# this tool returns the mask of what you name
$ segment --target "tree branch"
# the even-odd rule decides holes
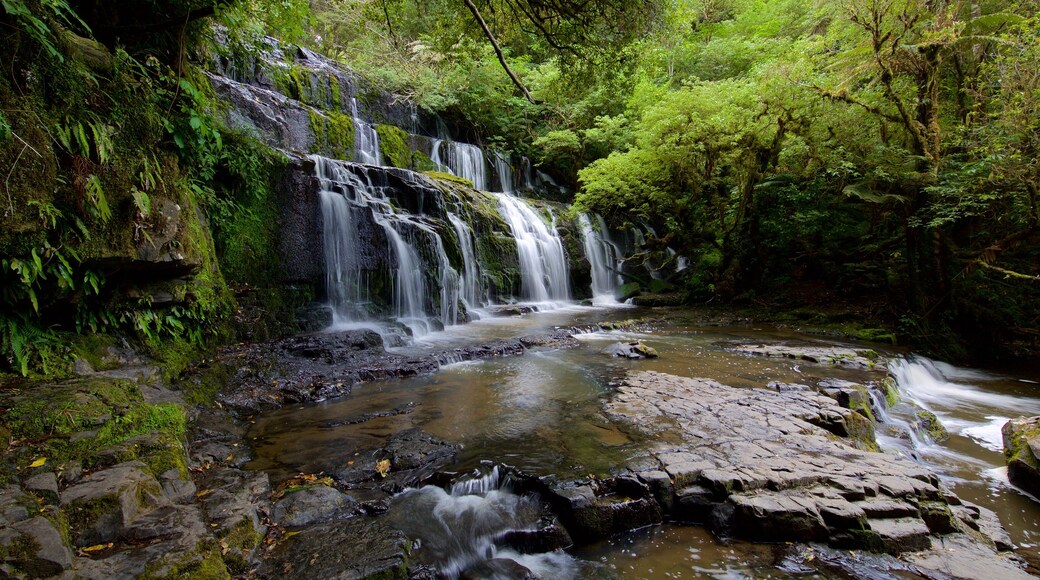
[[[541,104],[533,96],[507,63],[503,52],[493,34],[474,3],[470,0],[463,0],[469,10],[480,25],[486,37],[492,45],[495,51],[501,65],[516,87],[520,89],[529,102],[533,104]]]

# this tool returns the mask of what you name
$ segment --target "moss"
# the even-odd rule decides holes
[[[412,166],[414,170],[421,172],[435,172],[437,168],[436,165],[429,156],[420,151],[414,151],[412,157]],[[473,186],[471,182],[469,186]]]
[[[899,391],[896,387],[895,379],[891,377],[887,377],[882,381],[881,386],[885,395],[885,400],[889,409],[898,404],[900,399]]]
[[[1040,438],[1040,422],[1036,422],[1030,425],[1020,420],[1012,423],[1011,428],[1006,424],[1003,430],[1004,452],[1006,463],[1020,462],[1036,470],[1040,470],[1040,457],[1034,456],[1027,441],[1032,438]]]
[[[120,509],[120,500],[115,497],[106,497],[88,501],[78,502],[62,508],[67,522],[72,533],[92,527],[103,517]]]
[[[196,547],[196,551],[188,554],[181,554],[169,555],[148,565],[139,578],[143,580],[147,580],[179,578],[197,580],[222,580],[232,578],[221,556],[220,547],[210,539],[199,541]]]
[[[224,532],[220,538],[220,544],[222,548],[224,560],[230,571],[237,575],[247,572],[249,565],[249,556],[252,551],[261,545],[264,537],[255,528],[250,518],[242,518],[238,523]]]
[[[432,178],[437,180],[449,182],[457,185],[461,185],[472,189],[474,186],[472,181],[445,172],[435,171],[423,171],[424,174]]]
[[[338,78],[333,75],[329,75],[328,78],[331,97],[331,103],[334,109],[338,110],[342,110],[341,90]]]
[[[405,131],[395,126],[386,124],[375,125],[375,130],[379,137],[379,146],[384,164],[400,168],[409,169],[412,165],[412,151],[408,144],[409,136]]]
[[[347,160],[353,159],[355,144],[355,133],[356,129],[353,120],[350,116],[336,112],[327,112],[328,126],[327,136],[329,151],[333,158]]]
[[[308,110],[309,121],[312,137],[310,152],[316,154],[322,154],[326,152],[328,145],[328,133],[326,117],[314,109]]]
[[[873,422],[857,412],[846,415],[846,426],[849,438],[856,442],[857,446],[869,451],[878,451],[880,450],[876,442],[876,437]]]
[[[87,362],[94,371],[111,370],[120,366],[120,362],[113,357],[109,356],[109,349],[118,345],[117,341],[113,336],[102,334],[75,335],[72,345],[73,354]]]
[[[943,442],[949,438],[949,432],[934,413],[926,410],[919,410],[916,414],[916,428],[928,436],[933,442]]]

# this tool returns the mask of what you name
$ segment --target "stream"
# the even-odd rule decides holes
[[[276,483],[299,473],[331,472],[361,451],[374,448],[393,433],[417,426],[438,438],[463,445],[452,471],[476,474],[449,490],[430,487],[406,491],[395,498],[392,514],[399,528],[421,541],[420,557],[447,577],[456,578],[467,566],[497,553],[493,539],[510,530],[529,528],[537,518],[536,500],[511,494],[508,483],[489,463],[508,465],[527,473],[561,477],[606,476],[620,469],[643,448],[641,438],[616,427],[603,413],[602,404],[628,370],[648,370],[688,377],[707,377],[737,388],[762,388],[772,382],[813,384],[822,379],[841,379],[861,383],[880,380],[884,374],[777,358],[753,357],[726,350],[719,343],[760,341],[878,348],[769,326],[714,326],[687,319],[679,311],[647,333],[613,331],[579,334],[580,347],[531,350],[523,356],[448,364],[430,376],[360,385],[347,397],[324,403],[290,406],[257,417],[248,434],[256,455],[249,468],[267,472]],[[895,358],[891,368],[902,400],[879,418],[878,441],[884,452],[904,455],[934,471],[959,496],[996,512],[1019,550],[1035,552],[1040,541],[1040,503],[1007,484],[999,429],[1009,417],[1040,414],[1039,374],[1004,374],[959,368],[922,358],[882,352]],[[638,530],[566,552],[524,555],[498,551],[543,577],[666,578],[812,577],[812,572],[793,564],[779,546],[718,540],[702,527],[667,524]],[[603,308],[569,306],[513,317],[484,319],[431,334],[394,352],[419,354],[555,329],[646,316],[649,311],[621,306]],[[919,407],[935,413],[950,432],[949,440],[937,444],[906,429]],[[633,360],[612,357],[602,352],[616,342],[641,340],[659,352],[660,358]],[[391,409],[407,411],[357,422],[351,420]]]

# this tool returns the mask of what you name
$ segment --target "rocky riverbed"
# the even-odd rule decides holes
[[[531,349],[577,348],[576,332],[651,329],[650,324],[630,322],[571,328],[410,356],[385,351],[376,334],[365,331],[316,334],[228,348],[198,365],[171,387],[141,359],[105,373],[84,369],[84,378],[48,388],[46,398],[24,388],[1,391],[9,424],[20,430],[6,459],[11,475],[0,492],[0,568],[7,576],[124,577],[433,577],[421,545],[405,532],[394,497],[403,490],[429,484],[447,487],[461,475],[442,471],[455,463],[460,446],[415,428],[397,431],[329,472],[299,474],[279,482],[247,467],[253,456],[247,429],[256,414],[285,405],[345,396],[361,383],[432,373],[447,362],[523,355]],[[760,389],[734,388],[711,380],[632,370],[603,398],[603,412],[641,444],[620,470],[608,477],[561,479],[499,466],[516,494],[540,498],[538,524],[495,540],[506,555],[549,552],[665,521],[707,526],[717,537],[790,544],[785,557],[825,573],[859,574],[862,570],[924,578],[1028,577],[994,513],[958,498],[922,465],[876,451],[873,416],[886,398],[884,380],[865,386],[839,380],[763,384]],[[796,348],[799,363],[883,368],[884,362],[875,352]],[[461,571],[463,578],[489,573],[520,577],[531,572],[516,559],[480,561]],[[349,418],[354,424],[415,412],[415,406],[405,405]],[[730,345],[748,355],[792,356],[782,345]],[[211,405],[187,405],[209,392]]]

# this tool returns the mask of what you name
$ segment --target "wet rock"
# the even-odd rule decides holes
[[[949,433],[937,416],[932,412],[925,410],[919,410],[915,413],[916,417],[913,427],[918,433],[922,434],[932,441],[937,442],[942,442],[949,439]]]
[[[20,490],[19,486],[14,485],[0,486],[0,524],[12,524],[16,522],[22,521],[28,518],[28,510],[26,506],[34,505],[34,501]]]
[[[981,512],[964,505],[940,485],[938,478],[923,467],[900,458],[855,448],[850,440],[835,438],[851,421],[867,421],[860,413],[841,407],[835,399],[813,391],[790,391],[735,389],[707,379],[690,379],[650,372],[631,373],[605,407],[610,416],[658,438],[651,449],[660,466],[639,476],[658,487],[670,485],[672,517],[708,523],[717,534],[769,542],[820,541],[845,548],[899,552],[925,550],[941,538],[964,537],[968,528],[960,523],[966,517],[980,530],[982,526]],[[999,536],[998,531],[971,531],[981,538]],[[1001,560],[992,550],[989,558]],[[667,473],[667,483],[657,472]]]
[[[342,519],[351,515],[355,500],[350,496],[334,488],[323,485],[317,485],[288,492],[282,499],[275,503],[271,512],[271,519],[282,526],[295,527],[300,527]]]
[[[663,514],[649,487],[634,477],[617,477],[584,484],[577,482],[561,483],[549,482],[541,492],[543,499],[549,503],[575,541],[585,543],[604,538],[617,533],[659,523],[663,520]]]
[[[313,526],[280,541],[270,553],[260,569],[259,577],[318,578],[356,579],[369,578],[407,578],[407,564],[409,544],[403,533],[391,527],[386,518],[362,516],[342,521]]]
[[[228,534],[241,527],[246,526],[255,534],[264,535],[268,529],[262,524],[258,509],[272,491],[267,473],[249,472],[227,468],[214,468],[204,472],[197,480],[197,485],[200,491],[196,494],[200,502],[205,519],[210,523],[213,530],[221,534]]]
[[[75,546],[87,546],[110,542],[119,538],[126,528],[136,517],[149,510],[169,504],[158,481],[146,471],[146,466],[137,460],[88,475],[79,483],[66,489],[61,498],[61,505],[68,517],[72,528]]]
[[[460,576],[460,580],[531,580],[537,578],[529,569],[513,560],[505,558],[495,558],[480,562],[464,570]]]
[[[432,476],[440,469],[453,462],[460,448],[459,445],[437,439],[417,427],[394,433],[388,438],[383,447],[364,452],[352,459],[352,463],[336,471],[333,475],[336,480],[350,487],[375,485],[388,491],[395,492],[410,486],[414,486]],[[385,474],[381,473],[380,462],[390,462],[382,465],[385,469]]]
[[[536,530],[519,530],[509,531],[497,540],[498,546],[510,549],[522,554],[533,554],[549,552],[567,548],[573,545],[573,541],[567,531],[556,518],[552,517],[540,522]]]
[[[659,356],[656,350],[641,341],[635,341],[631,342],[618,342],[604,350],[603,353],[616,357],[632,359],[655,358]]]
[[[23,486],[25,490],[40,496],[46,501],[53,503],[57,503],[59,496],[57,478],[53,472],[47,472],[35,475],[25,480]]]
[[[917,571],[927,578],[958,579],[1000,578],[1009,580],[1035,578],[1023,570],[1012,560],[996,557],[985,544],[979,543],[964,535],[951,535],[943,538],[940,544],[933,549],[905,555],[904,558],[916,567]]]
[[[1002,427],[1005,460],[1008,466],[1008,478],[1014,485],[1040,498],[1040,416],[1036,417],[1013,419]]]
[[[29,577],[38,578],[46,578],[61,574],[72,567],[72,553],[64,543],[60,534],[49,520],[41,516],[19,522],[8,528],[0,530],[0,550],[4,555],[4,561]]]
[[[163,473],[162,473],[159,479],[165,496],[175,503],[192,503],[197,489],[193,481],[188,477],[183,476],[177,468],[173,468]]]
[[[735,352],[751,355],[778,358],[785,358],[812,363],[886,372],[885,360],[872,350],[859,350],[834,346],[823,346],[810,344],[800,345],[794,345],[782,343],[743,343],[721,342],[717,345]]]

